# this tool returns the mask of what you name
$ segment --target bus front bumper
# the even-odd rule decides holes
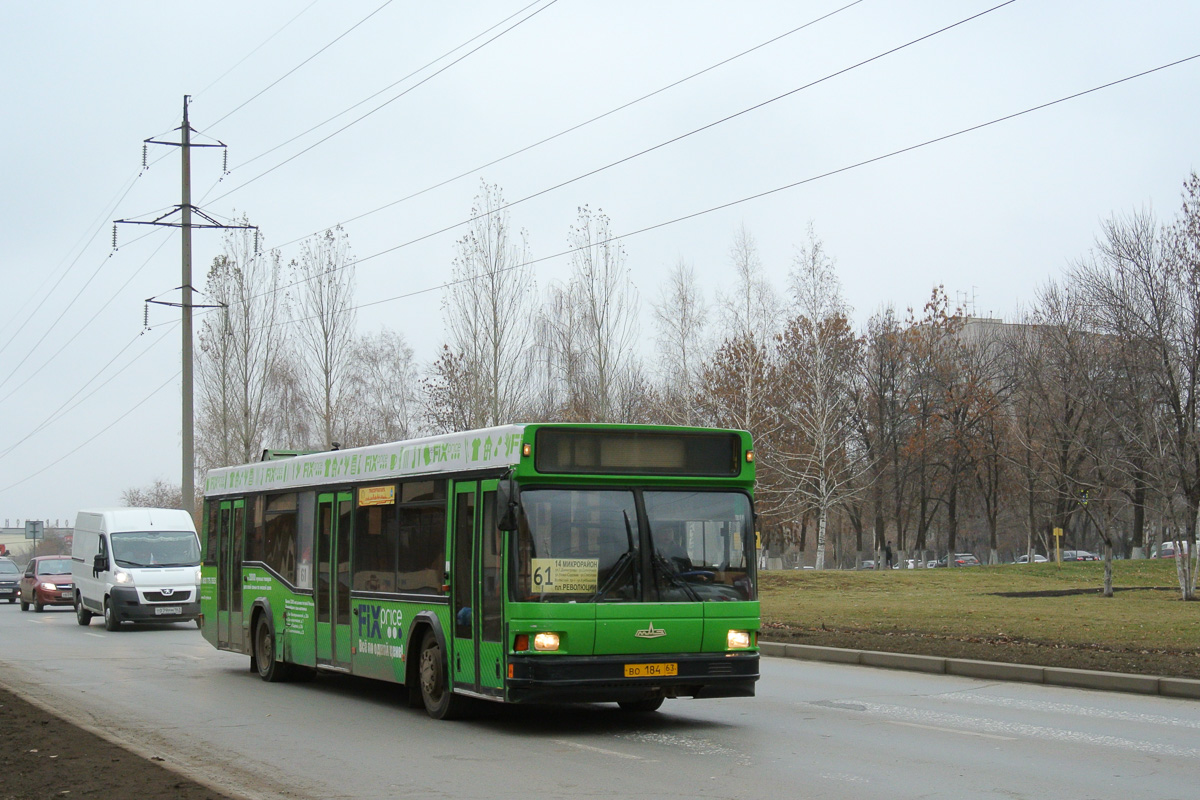
[[[759,655],[755,652],[736,653],[639,655],[635,656],[597,656],[509,655],[510,676],[506,682],[507,698],[510,702],[610,702],[633,701],[658,697],[753,697],[755,692],[754,685],[759,677]],[[648,665],[660,666],[674,665],[675,675],[655,675],[644,677],[626,677],[629,672]]]

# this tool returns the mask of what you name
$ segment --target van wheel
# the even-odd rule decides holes
[[[114,632],[120,630],[120,622],[110,601],[107,597],[104,602],[103,616],[106,630]]]
[[[451,685],[445,656],[433,630],[427,630],[421,648],[419,663],[419,679],[421,695],[427,712],[431,717],[441,720],[461,717],[467,709],[468,702],[467,698],[455,695]]]
[[[259,615],[254,642],[255,661],[259,676],[266,682],[280,682],[288,680],[291,672],[290,665],[277,659],[275,641],[265,615]]]
[[[81,626],[89,626],[93,614],[84,607],[80,598],[76,596],[75,603],[75,608],[77,623]]]

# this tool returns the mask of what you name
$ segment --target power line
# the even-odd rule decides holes
[[[97,318],[144,269],[168,241],[168,237],[164,237],[160,243],[150,255],[108,299],[96,309],[92,316],[69,338],[35,370],[7,394],[0,398],[1,405],[31,381],[87,329]],[[1,388],[4,383],[0,383]]]
[[[244,56],[208,85],[195,94],[194,98],[202,95],[222,80],[235,69],[256,53],[281,33],[304,14],[319,2],[319,0],[313,0],[309,4],[282,26],[264,40],[256,47]]]
[[[668,146],[774,103],[888,56],[1012,4],[1018,0],[1007,0],[997,5],[900,45],[771,98],[627,156],[495,208],[454,223],[381,251],[373,256],[358,260],[320,274],[327,275],[377,256],[413,245],[471,223],[477,220],[505,210],[575,183]],[[311,280],[304,278],[255,296],[273,294]]]
[[[212,203],[221,200],[255,182],[333,138],[374,114],[480,50],[523,24],[559,1],[550,0],[545,5],[443,67],[370,111],[282,161],[236,187],[213,199]]]
[[[434,59],[374,93],[317,124],[298,134],[235,166],[232,171],[240,169],[269,154],[307,135],[413,77],[504,24],[543,0],[534,1]],[[215,189],[215,184],[209,190]]]
[[[38,471],[28,474],[22,479],[0,489],[1,494],[21,485],[43,473],[65,460],[98,438],[150,400],[151,398],[181,375],[181,370],[161,384],[140,401],[95,434]]]
[[[216,127],[218,124],[234,114],[281,82],[324,52],[350,33],[362,25],[393,2],[393,0],[385,0],[385,2],[365,17],[274,81],[208,126],[209,129]]]
[[[106,363],[101,367],[74,393],[32,430],[0,452],[0,460],[2,460],[17,447],[72,411],[95,394],[84,397],[72,405],[72,401],[82,393],[143,335],[140,331]],[[97,391],[103,388],[143,357],[151,349],[164,340],[172,328],[179,323],[169,323],[164,333],[137,355],[96,387]]]
[[[346,225],[425,194],[555,140],[674,88],[803,30],[859,4],[864,0],[854,0],[848,4],[700,70],[625,103],[512,152],[396,200],[337,223],[321,228],[324,230],[341,225]],[[276,246],[285,247],[321,232],[314,231]]]
[[[629,238],[782,192],[872,164],[1048,108],[1164,70],[1199,59],[1199,53],[1122,78],[1016,112],[841,167],[771,189],[631,231],[612,236],[605,240],[592,242],[585,246],[567,249],[551,255],[528,260],[501,270],[507,271],[567,256],[580,250]],[[351,310],[357,310],[444,289],[473,279],[464,278],[354,306]],[[356,264],[382,256],[407,245],[398,246],[358,259]],[[304,321],[309,318],[303,318],[276,324],[288,324]]]

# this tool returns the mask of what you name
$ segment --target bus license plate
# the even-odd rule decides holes
[[[182,607],[178,606],[159,606],[155,608],[155,615],[178,615],[182,613]]]
[[[648,677],[668,677],[677,676],[678,672],[678,667],[677,663],[652,663],[648,664],[625,664],[625,677],[633,678]]]

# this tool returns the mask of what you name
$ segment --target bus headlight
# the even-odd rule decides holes
[[[559,649],[560,643],[560,637],[558,633],[548,632],[537,633],[534,637],[533,644],[534,650],[539,651],[555,651]]]
[[[727,636],[727,646],[730,650],[750,648],[751,640],[749,631],[734,630],[729,630]]]

